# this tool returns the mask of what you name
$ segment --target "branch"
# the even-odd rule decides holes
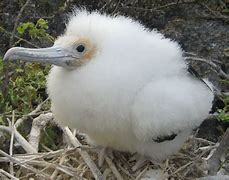
[[[30,130],[29,142],[33,148],[35,148],[38,153],[38,148],[40,139],[41,129],[43,129],[46,125],[49,122],[53,120],[53,114],[51,113],[45,113],[47,114],[42,114],[33,120],[31,131]]]
[[[15,126],[17,128],[26,120],[28,116],[32,116],[36,114],[37,114],[37,112],[41,110],[42,106],[50,99],[48,98],[42,102],[32,111],[28,114],[24,116],[16,121]]]
[[[8,176],[10,178],[12,179],[10,180],[19,180],[19,179],[10,174],[2,169],[0,169],[0,174],[2,174]]]
[[[39,48],[40,47],[32,43],[27,40],[20,37],[16,35],[13,36],[20,41],[22,41],[26,43],[35,48]],[[12,34],[12,33],[7,31],[7,30],[0,26],[0,31],[4,32],[6,34],[9,36],[13,35]]]
[[[13,151],[14,137],[15,129],[14,131],[15,127],[14,125],[15,119],[15,112],[13,109],[12,117],[12,121],[10,126],[11,128],[11,137],[10,144],[9,155],[12,156],[13,155]],[[10,162],[10,173],[13,177],[14,173],[14,166],[12,162]]]
[[[113,173],[118,180],[124,180],[120,173],[119,172],[116,167],[113,163],[111,159],[107,157],[105,157],[105,159],[107,163],[111,169]]]
[[[227,74],[219,67],[213,62],[209,60],[203,59],[205,58],[193,57],[185,57],[186,60],[196,61],[203,62],[209,65],[214,72],[215,72],[226,79],[228,79],[229,81],[229,75]]]
[[[102,174],[99,170],[95,164],[91,159],[89,155],[86,151],[84,151],[77,147],[80,147],[81,145],[81,144],[76,137],[72,134],[71,130],[67,127],[66,127],[64,128],[63,129],[64,133],[66,134],[70,141],[73,146],[77,148],[78,149],[77,150],[84,160],[90,169],[96,180],[102,180],[103,178]]]
[[[45,173],[39,170],[32,167],[32,166],[25,164],[23,164],[19,161],[21,160],[15,159],[17,158],[12,157],[6,153],[4,151],[0,150],[0,155],[4,156],[5,157],[10,160],[10,161],[18,164],[22,167],[31,171],[37,174],[38,174],[44,178],[48,180],[50,180],[49,176]]]
[[[215,176],[208,176],[196,179],[197,180],[228,180],[229,179],[229,175],[217,175]]]
[[[36,153],[36,149],[31,146],[29,142],[28,144],[28,142],[16,129],[15,127],[14,130],[14,134],[15,138],[17,141],[27,153]],[[0,125],[0,131],[4,131],[10,133],[12,132],[12,129],[8,127]]]
[[[18,16],[17,16],[15,21],[13,30],[11,35],[10,40],[9,46],[12,47],[13,43],[13,39],[16,31],[16,29],[19,23],[19,21],[25,8],[27,7],[30,2],[30,0],[27,0],[20,10]]]
[[[213,154],[208,160],[207,163],[208,161],[208,166],[209,174],[212,175],[216,175],[221,165],[221,157],[223,157],[226,153],[229,148],[229,129],[228,127],[219,145]]]

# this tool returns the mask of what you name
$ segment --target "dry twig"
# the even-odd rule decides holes
[[[12,157],[6,153],[4,151],[0,150],[0,155],[1,155],[7,158],[12,162],[20,164],[20,166],[33,172],[41,176],[46,179],[49,179],[49,176],[45,173],[37,169],[33,168],[33,167],[26,164],[22,164],[19,160],[13,157]]]
[[[12,116],[12,121],[10,126],[11,128],[11,136],[10,145],[9,154],[12,158],[13,153],[13,149],[14,139],[14,131],[15,125],[14,127],[15,115],[15,111],[13,111]],[[13,177],[14,174],[14,171],[13,162],[10,162],[10,173]]]
[[[209,174],[212,175],[216,175],[220,167],[221,163],[221,157],[224,156],[229,148],[229,128],[228,128],[225,133],[218,147],[214,152],[212,156],[208,159],[208,166]]]
[[[103,177],[101,172],[99,170],[95,164],[91,159],[89,155],[86,151],[84,151],[79,148],[80,149],[77,149],[77,150],[84,160],[90,169],[96,180],[102,180]],[[78,148],[79,146],[80,148],[81,144],[77,139],[75,136],[74,137],[71,131],[68,127],[65,127],[63,130],[64,132],[70,140],[71,144],[75,147]]]
[[[15,21],[13,30],[10,38],[10,42],[9,46],[12,47],[13,43],[13,39],[16,31],[16,29],[19,23],[19,21],[21,17],[23,12],[30,2],[30,0],[27,0],[20,10],[18,16],[17,16]]]
[[[28,142],[16,129],[15,127],[14,130],[14,136],[17,141],[27,153],[36,153],[36,152],[35,148],[32,147],[30,143],[28,143]],[[8,127],[0,125],[0,131],[4,131],[10,133],[11,133],[11,131],[12,129]]]
[[[212,61],[204,59],[205,58],[193,57],[185,57],[185,59],[195,61],[203,62],[209,65],[214,72],[218,73],[218,74],[226,79],[229,79],[229,75],[227,74],[218,66]]]
[[[208,176],[196,179],[197,180],[228,180],[229,178],[229,176],[227,175],[218,175],[214,176]]]
[[[10,180],[19,180],[19,179],[12,175],[2,169],[0,169],[0,174],[2,174],[9,177],[10,178],[12,179]]]
[[[55,180],[58,174],[59,170],[57,168],[53,173],[50,178],[51,180]],[[66,158],[65,154],[64,156],[61,157],[59,163],[59,165],[62,165],[64,162]]]
[[[24,42],[31,46],[35,48],[39,48],[40,47],[36,45],[27,40],[20,37],[14,34],[14,37],[20,41]],[[7,31],[7,30],[0,26],[0,31],[1,31],[8,35],[9,36],[11,36],[13,34]]]
[[[46,124],[52,120],[53,120],[53,114],[51,113],[45,113],[47,114],[42,114],[33,120],[31,131],[30,130],[29,142],[36,150],[37,152],[38,150],[38,148],[40,139],[41,129],[43,129],[46,125]]]
[[[105,159],[110,168],[115,176],[118,180],[123,180],[123,178],[119,172],[114,164],[110,158],[106,157],[105,158]]]
[[[25,115],[21,118],[16,121],[15,126],[17,129],[29,116],[33,116],[37,114],[37,112],[39,112],[43,106],[49,99],[48,97],[47,99],[42,102],[32,111],[26,115]]]

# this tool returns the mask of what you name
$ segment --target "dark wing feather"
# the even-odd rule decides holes
[[[195,77],[201,81],[212,91],[213,91],[209,85],[205,82],[194,68],[190,65],[189,65],[187,70],[191,75]]]
[[[154,139],[153,140],[158,143],[160,143],[166,141],[170,141],[174,139],[176,139],[174,138],[178,135],[176,133],[172,133],[174,134],[163,136],[159,136]]]
[[[211,89],[213,88],[210,88],[208,84],[203,80],[195,69],[190,65],[189,64],[187,71],[188,69],[188,71],[191,75],[195,77],[199,80],[203,82],[213,93],[214,95],[214,99],[213,99],[211,111],[208,113],[212,113],[212,114],[218,110],[218,109],[222,109],[225,105],[222,99],[216,94],[214,90]]]
[[[170,141],[174,139],[176,139],[174,138],[178,135],[175,133],[172,134],[163,136],[159,136],[155,138],[153,138],[153,142],[154,141],[158,143],[160,143],[166,141]],[[213,91],[209,86],[201,77],[195,69],[190,65],[189,64],[187,71],[193,76],[204,83],[211,91]]]

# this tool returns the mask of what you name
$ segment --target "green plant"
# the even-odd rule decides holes
[[[40,145],[42,145],[42,144],[46,146],[47,147],[48,147],[53,150],[57,150],[59,145],[60,144],[62,140],[61,141],[60,135],[63,133],[57,128],[59,127],[56,127],[51,124],[47,124],[45,128],[43,129],[41,134]],[[42,147],[38,148],[41,149],[41,148]]]
[[[28,32],[29,36],[33,39],[39,39],[44,38],[52,42],[54,41],[54,38],[51,36],[46,32],[49,27],[47,21],[41,18],[37,20],[36,24],[35,24],[32,22],[25,22],[23,23],[17,27],[17,31],[21,36],[25,34],[25,32]]]
[[[45,77],[47,74],[50,68],[49,66],[43,66],[38,64],[34,64],[28,63],[21,67],[16,64],[11,65],[11,68],[14,69],[13,73],[10,79],[10,81],[8,85],[8,92],[7,97],[3,97],[2,93],[0,92],[1,103],[0,105],[2,106],[4,105],[5,112],[11,111],[14,109],[16,109],[21,112],[26,113],[31,112],[34,107],[38,103],[42,102],[45,97],[42,97],[44,93],[45,85]],[[1,69],[3,65],[1,62],[0,67],[0,74],[2,73]]]
[[[218,112],[218,117],[217,115],[218,120],[223,121],[229,121],[229,97],[228,95],[224,95],[222,98],[223,102],[224,100],[225,107],[223,109],[219,109]]]
[[[14,108],[18,112],[25,114],[33,110],[35,106],[45,99],[45,77],[48,73],[50,66],[45,66],[37,64],[29,63],[7,63],[7,66],[3,62],[2,57],[0,57],[0,76],[1,80],[0,83],[0,87],[1,87],[6,74],[4,71],[3,67],[7,68],[8,73],[10,76],[10,80],[7,89],[7,94],[3,95],[2,91],[0,91],[0,113],[11,112]],[[17,32],[22,36],[27,32],[31,39],[41,39],[45,41],[53,41],[54,38],[46,32],[48,28],[48,22],[40,17],[35,24],[32,22],[27,22],[23,23],[17,27]]]

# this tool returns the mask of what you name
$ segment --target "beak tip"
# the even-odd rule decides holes
[[[8,61],[9,59],[9,55],[7,54],[5,54],[3,58],[3,61]]]
[[[6,53],[3,58],[3,61],[8,61],[9,60],[9,56],[8,53]],[[8,51],[7,50],[7,52],[8,52]]]
[[[17,51],[17,49],[20,49],[17,47],[12,47],[14,48],[10,48],[5,54],[3,58],[3,61],[14,60],[14,56]]]

